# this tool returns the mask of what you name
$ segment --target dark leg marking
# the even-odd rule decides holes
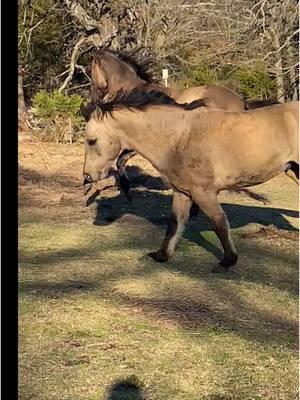
[[[131,158],[137,154],[135,151],[125,149],[122,152],[119,156],[117,162],[117,167],[119,175],[120,181],[120,186],[124,194],[128,200],[129,201],[131,201],[130,190],[131,188],[129,179],[126,173],[126,162]]]

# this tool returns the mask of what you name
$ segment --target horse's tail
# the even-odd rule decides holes
[[[249,110],[253,109],[260,108],[267,106],[276,104],[280,104],[280,102],[276,99],[269,98],[271,99],[261,100],[245,100],[244,102],[244,106],[245,110]]]

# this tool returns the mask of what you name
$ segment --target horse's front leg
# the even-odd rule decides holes
[[[186,223],[189,217],[192,201],[189,197],[181,193],[175,191],[173,196],[172,211],[171,217],[168,226],[165,238],[159,250],[155,252],[150,252],[148,255],[156,261],[160,262],[164,262],[168,260],[173,256],[174,252],[183,232]]]
[[[203,191],[198,189],[192,193],[194,199],[201,209],[206,215],[209,219],[216,234],[220,240],[224,251],[224,258],[219,264],[226,269],[236,264],[238,258],[236,250],[231,238],[229,224],[226,216],[219,203],[217,198],[217,194],[213,192]],[[213,271],[217,271],[214,268]]]
[[[121,153],[118,158],[117,163],[116,163],[119,175],[120,183],[121,188],[128,201],[131,201],[130,190],[131,188],[129,179],[127,175],[125,165],[126,167],[126,162],[131,158],[137,154],[135,151],[126,149],[121,152]]]

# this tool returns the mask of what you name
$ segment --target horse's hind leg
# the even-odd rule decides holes
[[[189,217],[192,200],[187,196],[181,193],[174,191],[172,207],[172,213],[167,230],[165,238],[159,250],[158,251],[149,253],[149,256],[153,258],[155,261],[162,262],[169,260],[173,256],[174,252],[183,232],[186,223]]]
[[[293,161],[292,161],[288,163],[288,166],[285,171],[286,175],[288,176],[295,182],[299,185],[299,164]]]
[[[227,218],[218,201],[216,193],[210,192],[203,192],[197,191],[192,193],[194,199],[199,206],[209,219],[216,234],[220,240],[224,251],[224,258],[219,264],[227,269],[235,264],[236,264],[238,257],[233,243],[231,237],[229,224]]]
[[[122,152],[119,156],[117,162],[117,167],[119,175],[120,181],[120,185],[123,192],[128,200],[128,201],[132,201],[129,193],[131,188],[129,179],[126,173],[126,169],[125,167],[128,160],[137,154],[135,151],[125,149]]]

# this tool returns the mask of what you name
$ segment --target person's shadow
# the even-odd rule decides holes
[[[129,378],[123,379],[118,380],[111,385],[108,390],[106,400],[146,400],[143,391],[141,384],[136,376],[130,376]]]

